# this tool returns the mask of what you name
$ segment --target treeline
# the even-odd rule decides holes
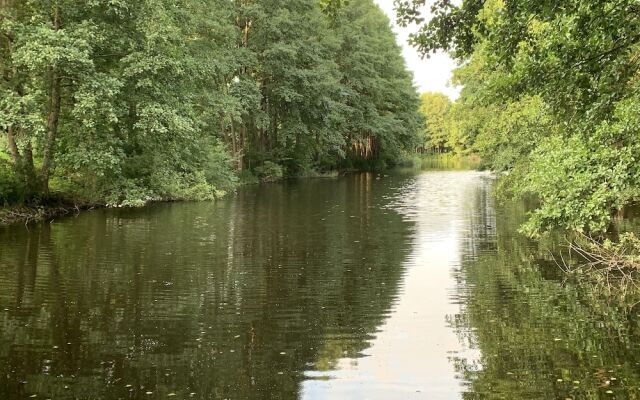
[[[452,115],[451,110],[452,106],[452,102],[445,94],[434,92],[425,92],[420,97],[421,102],[420,107],[420,112],[424,115],[425,123],[421,137],[421,144],[418,150],[422,153],[447,153],[452,152],[453,148],[452,137],[450,134],[452,120],[451,119]]]
[[[433,3],[432,10],[435,17],[423,24],[412,40],[424,54],[439,50],[450,51],[462,64],[455,73],[454,83],[464,86],[460,97],[455,103],[434,109],[436,125],[428,128],[425,147],[461,153],[475,152],[481,155],[488,167],[496,171],[507,172],[501,180],[500,189],[503,194],[537,199],[538,205],[523,230],[532,236],[553,228],[596,234],[607,230],[615,218],[640,199],[640,4],[634,0],[488,0],[484,1],[464,0],[459,6],[445,0]],[[419,21],[422,1],[396,1],[401,21],[407,23]]]
[[[273,179],[318,170],[359,167],[381,167],[396,162],[405,149],[413,149],[422,118],[417,111],[419,101],[387,18],[371,0],[358,1],[334,7],[333,3],[316,0],[140,0],[136,2],[116,0],[0,0],[0,204],[38,201],[61,196],[81,201],[117,204],[137,204],[160,199],[211,199],[233,188],[239,178]]]

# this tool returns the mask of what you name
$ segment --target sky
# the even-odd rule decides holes
[[[404,57],[408,67],[413,73],[415,83],[420,93],[429,91],[434,92],[440,92],[445,94],[454,101],[459,95],[459,89],[448,85],[452,75],[452,70],[456,67],[456,63],[446,54],[440,53],[431,56],[429,59],[421,57],[415,49],[406,42],[411,32],[415,31],[415,27],[402,28],[396,24],[396,19],[395,12],[393,8],[393,0],[374,0],[377,5],[388,15],[390,19],[399,44],[402,48]]]

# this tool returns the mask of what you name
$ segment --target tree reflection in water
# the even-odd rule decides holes
[[[154,398],[175,394],[179,398],[296,398],[306,369],[331,370],[338,357],[358,357],[388,313],[403,273],[401,265],[407,251],[408,226],[399,216],[378,206],[394,183],[376,180],[370,173],[332,181],[314,180],[242,189],[236,197],[216,203],[158,205],[138,210],[103,210],[31,228],[15,227],[0,229],[0,330],[3,342],[0,351],[0,398],[23,398],[33,394],[46,398]]]
[[[481,355],[479,359],[454,357],[456,368],[467,383],[464,399],[640,399],[640,309],[636,303],[639,299],[628,298],[623,301],[606,297],[589,283],[565,278],[555,261],[563,245],[552,238],[537,244],[526,239],[516,232],[525,217],[525,203],[508,203],[495,206],[496,212],[478,213],[479,218],[471,224],[469,237],[476,245],[469,248],[457,276],[458,284],[457,295],[463,311],[451,318],[451,323],[464,340]],[[479,202],[478,208],[494,208],[493,204]],[[484,232],[483,227],[492,227]]]

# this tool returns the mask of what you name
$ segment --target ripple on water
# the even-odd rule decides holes
[[[385,398],[452,399],[495,395],[507,398],[584,398],[609,391],[628,399],[637,380],[637,319],[617,308],[590,309],[583,293],[559,280],[541,254],[514,231],[524,212],[519,206],[499,208],[490,199],[492,180],[486,173],[444,171],[381,177],[363,173],[332,180],[312,180],[242,188],[235,197],[213,203],[167,204],[132,210],[99,210],[37,226],[0,228],[0,398],[162,398]]]

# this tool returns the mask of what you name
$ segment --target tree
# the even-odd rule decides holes
[[[420,96],[421,101],[420,110],[424,116],[426,121],[426,128],[424,134],[423,145],[423,149],[428,149],[440,153],[445,151],[450,148],[449,141],[449,133],[445,124],[447,115],[450,111],[452,103],[448,97],[440,93],[425,92]]]
[[[404,151],[412,151],[418,144],[417,134],[422,124],[422,118],[418,111],[419,99],[413,83],[413,76],[408,72],[388,19],[381,10],[370,1],[350,2],[337,22],[337,27],[343,40],[338,60],[342,73],[343,94],[343,103],[346,107],[346,115],[343,127],[347,146],[347,155],[355,164],[371,162],[385,164],[394,163]]]
[[[395,162],[405,150],[412,148],[419,126],[417,96],[386,17],[370,0],[360,4],[340,2],[253,0],[142,0],[137,2],[60,0],[2,0],[0,12],[0,126],[3,146],[1,187],[12,187],[12,196],[2,196],[3,201],[48,201],[62,196],[73,201],[131,205],[166,199],[211,199],[234,187],[237,174],[253,173],[272,178],[346,166],[353,159],[362,159],[364,164]]]
[[[459,6],[443,0],[434,3],[432,9],[436,16],[414,35],[414,41],[424,53],[438,49],[450,50],[464,63],[454,78],[465,86],[461,98],[453,108],[460,112],[457,123],[476,149],[494,169],[512,172],[502,182],[503,192],[520,197],[533,195],[541,202],[525,230],[532,236],[556,226],[579,231],[602,232],[608,229],[614,215],[640,199],[637,189],[640,185],[632,155],[637,151],[639,131],[633,116],[640,90],[637,77],[640,57],[640,14],[637,2],[631,0],[541,1],[465,0]],[[419,21],[419,8],[423,1],[397,1],[400,19],[406,22]]]

